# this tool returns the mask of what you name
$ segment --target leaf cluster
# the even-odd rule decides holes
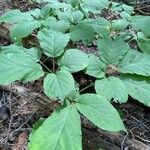
[[[147,106],[150,106],[150,54],[150,50],[149,16],[133,15],[134,11],[133,7],[122,4],[106,1],[108,0],[81,0],[65,0],[63,3],[56,0],[38,0],[38,2],[47,2],[47,5],[40,9],[31,10],[27,12],[22,12],[18,10],[12,10],[0,17],[0,21],[11,25],[10,36],[13,43],[7,46],[2,46],[0,50],[0,84],[8,84],[16,81],[27,82],[43,78],[43,85],[45,94],[50,98],[50,101],[59,101],[61,106],[54,111],[52,115],[45,120],[41,119],[34,126],[33,130],[30,135],[29,150],[47,150],[52,149],[67,150],[82,150],[82,144],[81,121],[80,116],[81,114],[101,129],[115,132],[121,130],[126,131],[118,112],[113,106],[111,102],[123,103],[127,102],[129,94],[133,99],[137,100]],[[73,74],[82,71],[95,79],[91,85],[95,88],[95,93],[89,93],[81,94],[80,86],[75,79]],[[30,35],[34,35],[38,40],[40,47],[25,48],[21,40]],[[87,46],[95,45],[97,47],[98,55],[85,53],[75,47],[75,45],[80,42]],[[129,44],[132,41],[136,41],[138,45],[138,50],[132,49]],[[112,13],[112,19],[107,16],[103,17],[104,10]]]

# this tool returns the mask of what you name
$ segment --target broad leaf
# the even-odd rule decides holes
[[[13,10],[9,11],[0,17],[0,22],[10,23],[10,24],[23,22],[24,21],[32,21],[33,19],[33,17],[28,13],[24,13],[19,10]]]
[[[97,41],[98,48],[101,53],[101,56],[103,60],[106,64],[118,64],[119,62],[124,56],[130,48],[120,37],[117,37],[113,40],[108,37],[106,38],[107,37],[100,39]]]
[[[28,49],[21,46],[20,46],[13,44],[8,46],[3,46],[0,52],[0,54],[5,54],[14,53],[12,54],[17,55],[19,54],[24,56],[24,58],[30,58],[30,60],[32,60],[34,62],[38,62],[40,60],[41,56],[41,52],[40,50],[36,48],[32,48]]]
[[[33,61],[36,61],[30,58],[32,57],[25,57],[23,53],[22,54],[20,53],[16,54],[10,53],[6,53],[8,54],[0,54],[0,72],[1,70],[0,79],[0,84],[8,84],[14,81],[19,80],[26,82],[26,81],[30,81],[35,80],[39,78],[44,75],[44,73],[41,66],[35,62]]]
[[[78,99],[76,104],[77,108],[82,114],[96,125],[102,129],[110,131],[115,131],[124,130],[124,131],[126,130],[122,122],[118,113],[114,107],[105,99],[100,96],[99,96],[95,94],[82,94]]]
[[[62,70],[63,69],[68,70],[68,71],[74,73],[72,72],[77,72],[86,68],[87,67],[89,62],[88,55],[77,49],[70,49],[66,51],[60,61],[59,64]]]
[[[44,26],[49,28],[53,30],[59,31],[64,33],[68,30],[70,26],[69,23],[62,21],[56,21],[56,18],[52,17],[48,17],[47,19],[42,22],[42,23]]]
[[[75,85],[74,80],[72,76],[69,72],[64,70],[59,70],[61,71],[56,72],[56,74],[52,73],[49,73],[44,80],[44,88],[46,95],[50,97],[50,98],[54,98],[54,99],[58,98],[62,101],[64,100],[65,96],[66,96],[73,90]]]
[[[132,15],[134,10],[135,9],[131,6],[123,4],[122,7],[124,11],[130,15]]]
[[[137,40],[139,48],[144,52],[148,54],[150,54],[150,37],[149,39],[146,37],[145,36],[142,32],[138,32],[137,35]]]
[[[50,57],[57,57],[61,55],[64,51],[64,49],[67,45],[70,39],[70,38],[69,34],[64,34],[58,31],[56,31],[49,29],[44,29],[40,31],[39,30],[38,37],[39,41],[42,48],[45,54],[49,56]]]
[[[89,64],[86,70],[86,74],[91,75],[89,76],[93,76],[97,78],[103,78],[105,75],[104,71],[105,69],[105,65],[102,61],[101,62],[99,58],[94,55],[90,55],[89,60]]]
[[[109,5],[109,1],[107,0],[93,0],[95,1],[88,0],[84,0],[82,6],[83,4],[83,8],[87,11],[95,14],[100,14],[101,11]]]
[[[109,27],[109,23],[105,18],[99,17],[95,19],[85,19],[80,22],[81,23],[86,24],[84,25],[88,25],[92,27],[96,33],[101,33],[101,31],[108,28]]]
[[[26,37],[33,32],[33,31],[41,26],[41,23],[39,21],[33,20],[35,21],[32,21],[24,23],[19,23],[13,26],[10,31],[10,35],[12,40],[14,41],[18,41],[25,37]]]
[[[150,32],[149,28],[150,22],[150,16],[146,16],[136,15],[137,16],[132,16],[131,20],[131,24],[135,29],[139,31],[139,30],[143,32],[146,36],[146,37],[150,37]]]
[[[112,29],[114,30],[118,30],[116,31],[120,30],[118,31],[122,30],[126,29],[126,28],[129,24],[129,22],[123,19],[118,19],[120,20],[116,20],[112,21]]]
[[[135,99],[136,99],[140,102],[150,107],[150,78],[148,77],[136,76],[130,75],[126,74],[128,75],[123,75],[121,79],[126,87],[128,91],[129,95]]]
[[[122,60],[120,63],[120,71],[122,71],[124,73],[136,74],[146,76],[150,76],[150,56],[147,54],[141,53],[136,51],[130,50],[127,55],[126,55],[124,59],[126,60]]]
[[[81,23],[81,24],[76,25],[72,27],[70,32],[71,40],[74,41],[81,41],[81,40],[85,43],[89,43],[93,41],[95,38],[95,34],[94,30],[91,26],[84,24]]]
[[[112,77],[105,78],[100,80],[96,80],[95,85],[96,93],[101,95],[107,99],[107,100],[111,101],[112,97],[115,102],[123,103],[127,101],[128,99],[128,91],[123,83],[119,78],[111,76]]]
[[[69,11],[61,12],[59,13],[58,16],[59,19],[65,21],[65,22],[69,22],[75,24],[79,22],[79,21],[83,19],[84,15],[81,11],[75,11],[67,10]]]
[[[54,112],[49,118],[45,120],[45,121],[42,125],[33,135],[29,144],[29,150],[40,150],[44,148],[44,150],[82,150],[81,135],[81,125],[80,118],[79,114],[74,106],[69,106],[64,109],[63,110]]]

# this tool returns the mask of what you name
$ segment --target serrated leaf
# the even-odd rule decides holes
[[[149,39],[145,37],[145,36],[142,32],[138,32],[137,36],[137,40],[139,48],[144,52],[148,54],[150,54],[150,37]]]
[[[40,50],[36,48],[32,48],[28,49],[21,46],[20,46],[13,44],[8,46],[3,46],[1,49],[0,54],[6,54],[13,53],[14,55],[21,54],[19,55],[24,55],[25,58],[30,58],[30,60],[32,60],[34,62],[38,62],[40,60],[41,56],[41,52]]]
[[[135,74],[146,76],[150,76],[150,55],[142,53],[141,53],[137,51],[130,50],[124,58],[120,63],[120,71],[122,71],[122,73],[126,73]]]
[[[14,41],[18,41],[25,37],[26,37],[33,32],[33,31],[41,26],[41,23],[39,21],[33,20],[35,21],[32,21],[24,23],[19,23],[13,26],[10,31],[10,35],[12,40]]]
[[[58,112],[58,111],[54,113],[47,119],[45,121],[41,127],[35,132],[29,144],[29,150],[41,150],[44,146],[44,150],[82,150],[81,135],[81,125],[80,118],[79,114],[74,106],[69,106],[64,109]]]
[[[57,57],[61,55],[64,51],[64,49],[67,45],[70,39],[70,38],[69,34],[64,34],[58,31],[56,31],[49,29],[44,29],[40,31],[39,30],[38,37],[39,41],[42,48],[45,54],[50,57]]]
[[[44,80],[44,90],[47,96],[49,96],[51,98],[56,98],[54,99],[58,98],[62,101],[64,100],[65,96],[66,96],[74,89],[75,85],[73,77],[69,72],[64,70],[61,70],[55,73],[56,74],[52,73],[49,73]]]
[[[85,19],[80,22],[81,23],[88,25],[92,27],[96,33],[101,33],[101,31],[108,28],[109,27],[109,23],[105,18],[99,17],[98,18],[92,19]]]
[[[127,101],[128,99],[128,91],[123,83],[119,78],[111,76],[112,77],[105,78],[100,80],[96,80],[95,85],[95,87],[96,93],[101,95],[108,100],[111,101],[112,97],[115,102],[123,103]]]
[[[75,24],[79,22],[79,21],[83,19],[84,15],[81,11],[75,11],[67,10],[69,11],[61,12],[58,14],[58,18],[59,20],[63,20],[63,21]]]
[[[68,30],[70,26],[69,23],[62,21],[56,21],[56,18],[52,17],[48,17],[47,19],[42,22],[42,23],[44,26],[49,28],[53,30],[59,31],[64,33]]]
[[[14,54],[12,53],[9,53],[5,54],[0,54],[0,72],[1,70],[0,79],[0,84],[8,84],[17,80],[23,81],[25,82],[35,80],[39,78],[44,75],[44,73],[41,66],[35,62],[29,57],[24,57],[24,54],[19,53]]]
[[[71,28],[70,31],[70,36],[72,41],[78,41],[82,40],[84,43],[88,43],[92,42],[95,38],[95,34],[94,30],[91,26],[84,24],[81,23],[81,24],[76,25]]]
[[[141,31],[147,36],[145,37],[150,37],[150,32],[149,28],[150,22],[150,16],[149,16],[135,15],[137,16],[132,16],[131,19],[131,24],[138,32],[140,30]]]
[[[0,17],[0,22],[10,23],[10,24],[23,22],[24,21],[32,21],[33,19],[33,17],[28,13],[24,13],[17,9],[18,10],[13,10],[9,11]]]
[[[82,114],[96,125],[102,129],[104,130],[113,131],[126,130],[122,122],[118,113],[114,107],[105,99],[100,96],[99,96],[95,94],[82,94],[78,99],[76,105],[77,108]]]
[[[99,39],[97,42],[98,48],[101,53],[101,59],[103,59],[103,61],[107,64],[118,64],[119,62],[124,56],[128,51],[131,48],[119,37],[117,37],[113,40],[108,37],[104,37],[106,38]]]
[[[87,67],[89,62],[88,55],[77,49],[70,49],[66,51],[61,59],[59,63],[59,65],[61,68],[62,69],[67,70],[72,73],[77,72],[86,68]]]
[[[116,31],[120,30],[118,31],[122,30],[126,29],[126,28],[129,24],[129,22],[123,19],[118,19],[120,20],[113,20],[112,23],[112,29],[114,30],[118,30]]]
[[[121,77],[121,81],[122,80],[124,84],[127,88],[129,95],[135,99],[136,99],[140,102],[150,107],[150,78],[148,77],[136,76],[135,74],[134,76],[132,75],[126,74],[128,75],[124,75]]]
[[[84,0],[82,6],[83,4],[83,8],[87,11],[95,14],[100,14],[101,11],[109,5],[109,1],[107,0],[93,0],[95,1],[88,0]]]
[[[86,69],[86,74],[87,74],[94,77],[99,78],[103,78],[105,75],[104,71],[105,69],[105,65],[102,61],[101,62],[99,58],[94,55],[90,55],[89,58],[89,64],[87,68]]]

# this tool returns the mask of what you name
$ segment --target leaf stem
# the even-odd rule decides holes
[[[93,86],[95,84],[93,83],[89,85],[79,91],[80,93],[89,88]]]
[[[54,56],[52,60],[53,62],[53,72],[55,72],[55,60]]]

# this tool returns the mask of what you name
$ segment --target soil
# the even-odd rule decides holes
[[[129,103],[119,105],[114,103],[114,105],[119,112],[125,125],[128,130],[128,134],[120,133],[110,133],[101,130],[96,127],[87,120],[82,118],[83,126],[82,124],[83,138],[83,149],[86,150],[132,150],[150,150],[150,109],[134,100],[134,102],[131,97],[128,102]],[[16,93],[12,90],[6,90],[2,87],[0,87],[0,149],[4,150],[8,149],[13,150],[27,150],[27,145],[28,137],[34,123],[41,117],[46,117],[52,113],[52,107],[47,103],[42,103],[43,107],[32,99],[31,97],[27,97],[20,93]],[[23,0],[14,1],[10,3],[2,0],[0,2],[0,15],[4,14],[4,13],[10,9],[18,8],[24,11],[29,10],[33,8],[38,8],[42,5],[34,4],[30,4]],[[19,86],[24,87],[29,90],[37,93],[42,95],[44,90],[40,88],[42,84],[42,79],[31,83],[24,84],[20,83],[14,83]],[[94,79],[87,76],[83,76],[82,72],[78,72],[80,73],[74,74],[75,79],[82,84],[82,88],[90,83]],[[93,53],[97,55],[97,51],[94,44],[86,48],[82,43],[77,43],[76,47],[87,53]],[[5,38],[0,38],[0,45],[7,45],[11,42]],[[94,92],[92,86],[87,92]],[[137,146],[133,146],[134,141],[138,141]],[[53,106],[54,107],[58,105],[56,102]]]

